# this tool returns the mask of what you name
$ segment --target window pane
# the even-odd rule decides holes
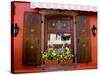
[[[62,48],[65,44],[71,45],[71,35],[68,33],[49,33],[48,36],[48,49],[49,51],[53,49],[54,48],[56,48],[58,54]]]

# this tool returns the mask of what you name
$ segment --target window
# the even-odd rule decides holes
[[[59,18],[54,19],[53,17],[53,19],[49,19],[47,25],[48,23],[47,28],[48,26],[47,30],[48,28],[48,32],[47,36],[48,34],[47,38],[48,42],[47,40],[48,48],[48,52],[54,48],[56,48],[58,54],[61,53],[59,52],[64,50],[63,46],[64,47],[66,43],[69,47],[70,49],[71,47],[71,30],[70,32],[71,24],[71,19],[69,19],[62,17],[64,18],[59,19],[61,18],[57,19]]]

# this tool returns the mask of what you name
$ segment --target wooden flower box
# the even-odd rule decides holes
[[[63,64],[63,60],[60,60],[58,64]]]
[[[70,59],[66,61],[66,64],[72,64],[74,62],[72,61],[74,60]]]
[[[58,61],[57,60],[53,60],[52,59],[51,64],[56,65],[54,64],[58,64]]]
[[[73,60],[71,59],[69,60],[67,60],[63,61],[65,60],[61,60],[57,63],[60,64],[72,64],[73,62]]]
[[[58,61],[56,60],[46,60],[45,63],[47,65],[51,65],[49,64],[54,65],[58,64]]]

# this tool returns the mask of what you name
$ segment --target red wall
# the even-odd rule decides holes
[[[16,2],[14,3],[16,8],[15,9],[14,23],[18,23],[17,24],[19,28],[19,32],[17,36],[15,37],[14,38],[14,67],[15,71],[13,72],[23,72],[21,71],[26,72],[28,71],[29,72],[35,71],[33,72],[37,71],[41,71],[40,70],[39,68],[29,67],[23,67],[22,64],[22,56],[23,42],[23,33],[24,19],[24,12],[27,11],[34,12],[34,10],[30,8],[30,3],[22,3]],[[35,11],[36,13],[36,10]]]
[[[19,32],[17,36],[15,37],[14,38],[14,67],[15,71],[13,72],[23,72],[21,71],[26,72],[32,72],[35,71],[33,72],[41,71],[41,69],[33,67],[34,66],[30,67],[23,67],[22,64],[22,56],[23,42],[23,33],[24,19],[24,12],[27,11],[33,12],[37,12],[37,11],[30,8],[30,3],[22,3],[16,2],[14,3],[16,7],[14,19],[14,23],[17,23],[20,29],[19,28]],[[97,56],[97,50],[96,52],[97,48],[97,41],[96,43],[97,39],[97,35],[95,38],[92,34],[91,29],[93,25],[97,25],[97,17],[96,16],[98,15],[93,14],[95,15],[90,15],[90,20],[89,18],[90,25],[90,29],[91,43],[91,48],[92,58],[92,62],[90,63],[82,63],[78,65],[81,67],[77,68],[65,68],[65,70],[76,69],[91,68],[96,68],[97,62],[97,58],[96,60]]]
[[[97,27],[97,15],[90,15],[89,21],[90,25],[90,35],[91,37],[90,38],[91,42],[90,40],[91,44],[91,48],[92,58],[92,62],[85,64],[87,63],[80,64],[80,67],[90,67],[88,68],[96,67],[97,63],[97,36],[94,37],[92,34],[92,29],[93,25],[96,25]]]
[[[92,61],[89,63],[81,63],[77,65],[80,67],[67,68],[64,69],[66,70],[74,70],[87,69],[93,69],[97,68],[97,36],[94,37],[92,34],[92,28],[94,24],[97,28],[97,15],[95,14],[91,14],[90,16],[89,14],[89,19],[90,33],[90,39],[91,47]]]

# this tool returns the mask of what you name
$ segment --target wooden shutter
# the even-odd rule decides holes
[[[91,55],[90,42],[90,36],[89,23],[89,17],[87,16],[77,16],[76,19],[76,25],[77,23],[76,28],[77,42],[77,59],[79,60],[76,60],[80,63],[81,63],[84,62],[82,63],[86,62],[90,62],[91,60]]]
[[[24,32],[23,39],[24,37],[23,42],[23,65],[26,66],[32,66],[32,65],[36,66],[40,64],[40,57],[41,59],[40,52],[41,54],[40,47],[40,30],[41,16],[40,14],[31,12],[25,12],[24,17]]]

